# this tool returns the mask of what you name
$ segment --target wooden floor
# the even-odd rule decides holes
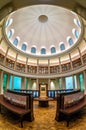
[[[4,114],[0,114],[0,130],[86,130],[86,108],[85,108],[76,116],[71,120],[70,125],[67,129],[66,125],[66,121],[65,120],[60,122],[57,122],[55,119],[56,106],[56,102],[54,101],[49,101],[49,107],[44,107],[46,108],[40,107],[38,105],[38,101],[34,101],[34,116],[35,118],[33,122],[30,122],[24,121],[24,128],[20,128],[20,123],[16,123],[18,119],[17,117],[13,117],[15,116],[11,113]]]

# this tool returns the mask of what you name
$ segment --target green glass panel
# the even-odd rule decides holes
[[[85,90],[84,85],[84,79],[83,74],[80,74],[79,76],[80,88],[83,92],[84,88]]]
[[[9,87],[11,91],[13,87],[12,84],[12,80],[13,76],[10,76],[10,82]]]
[[[20,77],[14,76],[14,89],[21,89],[22,78]]]
[[[7,87],[7,82],[8,74],[4,74],[3,77],[3,90],[6,91]]]
[[[65,79],[66,83],[66,89],[73,89],[73,80],[71,75],[70,77],[66,77]]]

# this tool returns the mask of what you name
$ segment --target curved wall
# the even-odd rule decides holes
[[[77,78],[77,88],[79,87],[80,89],[80,82],[78,81],[79,77],[79,73],[80,75],[82,73],[85,80],[86,74],[86,20],[82,18],[83,28],[83,33],[80,40],[79,40],[77,45],[75,46],[77,47],[72,48],[72,50],[66,52],[66,53],[56,56],[52,57],[48,57],[44,58],[40,57],[35,58],[27,55],[26,54],[22,54],[13,48],[7,43],[9,42],[6,38],[4,32],[3,34],[3,30],[4,18],[0,23],[0,82],[1,80],[0,85],[3,86],[3,82],[1,81],[5,80],[3,78],[4,74],[8,74],[8,77],[9,77],[12,76],[17,76],[22,77],[22,83],[21,88],[26,88],[26,79],[28,79],[28,85],[27,89],[33,89],[29,87],[32,83],[33,80],[36,84],[34,88],[33,86],[34,89],[39,89],[39,84],[41,83],[45,84],[44,83],[48,84],[48,89],[59,89],[60,79],[62,79],[62,85],[61,85],[64,90],[66,83],[66,82],[65,78],[68,77],[72,76],[73,83],[74,81],[75,83],[74,76],[78,77]],[[8,78],[6,86],[8,88],[10,83],[10,79]],[[50,87],[54,85],[52,85],[52,80],[55,80],[56,84],[55,83],[54,87]],[[86,84],[84,80],[84,82],[84,87]],[[1,94],[3,90],[1,88]],[[12,87],[13,89],[13,86]]]

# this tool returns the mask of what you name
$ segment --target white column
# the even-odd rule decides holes
[[[48,80],[48,90],[51,90],[51,84],[49,83],[51,83],[49,78]]]
[[[31,80],[29,77],[28,82],[28,90],[32,89],[30,87],[31,82],[30,84]]]
[[[0,40],[0,45],[3,39],[2,37]]]
[[[48,74],[50,74],[50,59],[48,59]]]
[[[70,62],[71,68],[72,70],[73,68],[73,66],[71,58],[71,54],[69,53]]]
[[[62,78],[60,78],[62,77],[58,78],[59,83],[58,81],[59,86],[59,90],[62,89]]]
[[[22,77],[22,80],[21,89],[26,89],[26,77]]]
[[[6,63],[6,59],[9,49],[9,47],[8,47],[6,52],[5,54],[4,61],[4,65]]]
[[[60,72],[62,72],[61,61],[59,56],[59,60]]]
[[[84,92],[86,95],[86,72],[84,70],[83,72],[84,81],[84,85],[85,89]]]
[[[65,81],[65,77],[62,77],[62,89],[66,89]]]
[[[14,66],[14,71],[16,69],[16,65],[18,54],[17,52],[15,61]]]
[[[27,74],[27,68],[28,60],[28,56],[26,59],[25,71]]]
[[[79,47],[77,47],[80,57],[82,65],[83,65],[83,61],[81,53]]]
[[[36,90],[39,90],[39,79],[37,77],[36,82]]]
[[[76,77],[77,81],[77,89],[80,89],[80,85],[79,78],[79,74],[76,74],[77,79]]]
[[[57,85],[56,91],[57,90],[59,90],[59,78],[56,79]]]
[[[85,42],[86,42],[86,38],[83,38]]]
[[[14,75],[12,75],[12,89],[14,89]]]
[[[37,59],[37,75],[39,72],[39,59]]]
[[[10,81],[10,74],[8,74],[7,83],[7,89],[9,89]]]
[[[3,94],[3,71],[0,71],[0,94]]]

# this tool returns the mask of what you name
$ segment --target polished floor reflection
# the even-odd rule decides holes
[[[38,105],[38,101],[34,101],[34,116],[35,118],[33,122],[30,122],[24,121],[24,128],[20,128],[20,123],[16,123],[18,119],[11,113],[4,114],[0,114],[0,130],[85,130],[86,128],[86,108],[85,108],[81,111],[71,120],[70,125],[67,129],[66,125],[66,121],[65,120],[60,122],[57,122],[55,119],[56,105],[56,101],[49,101],[49,107],[39,107]]]

